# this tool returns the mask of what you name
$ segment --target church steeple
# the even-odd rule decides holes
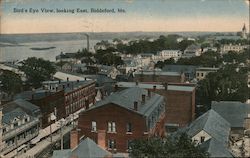
[[[244,39],[247,39],[247,31],[245,23],[244,24],[244,25],[242,29],[242,33],[241,31],[242,34],[242,38]]]

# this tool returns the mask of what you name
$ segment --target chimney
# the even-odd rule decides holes
[[[63,90],[65,90],[65,85],[63,85]]]
[[[59,80],[59,84],[61,84],[61,80]]]
[[[78,131],[75,129],[71,131],[70,134],[70,149],[73,149],[77,147],[79,143],[79,131]]]
[[[118,85],[116,83],[115,87],[114,91],[115,90],[116,93],[118,90]]]
[[[136,81],[136,86],[138,86],[138,81]]]
[[[142,94],[142,103],[146,103],[145,102],[146,95],[144,94]]]
[[[151,97],[151,92],[148,88],[148,97]]]
[[[138,109],[138,102],[136,100],[134,103],[134,110],[137,111]]]
[[[31,99],[34,100],[34,94],[32,94]]]
[[[67,83],[67,87],[71,86],[69,85],[71,84]]]
[[[168,83],[166,81],[164,84],[165,90],[168,90]]]
[[[84,80],[86,81],[87,79],[85,76]]]
[[[156,91],[156,85],[153,86],[153,91]]]
[[[79,83],[79,80],[77,80],[77,83]]]
[[[67,76],[67,81],[69,81],[69,78]]]
[[[58,91],[58,87],[56,87],[56,93]]]
[[[106,131],[104,130],[98,130],[97,137],[97,144],[104,149],[106,149]]]

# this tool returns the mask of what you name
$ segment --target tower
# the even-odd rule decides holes
[[[247,30],[245,24],[244,25],[242,29],[241,35],[243,39],[247,39]]]

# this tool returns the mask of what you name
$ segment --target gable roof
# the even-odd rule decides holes
[[[213,110],[212,109],[210,110],[201,116],[191,123],[187,130],[188,135],[192,137],[199,133],[199,132],[203,130],[207,133],[213,138],[214,138],[218,141],[224,144],[226,144],[228,141],[230,130],[230,123],[226,121],[226,120]]]
[[[112,94],[101,101],[96,103],[96,105],[91,107],[89,110],[94,109],[101,106],[107,105],[108,103],[112,103],[120,106],[129,110],[133,110],[133,111],[145,116],[149,116],[154,110],[154,109],[158,107],[158,106],[164,99],[164,97],[157,94],[151,92],[151,97],[148,97],[147,92],[147,90],[140,88],[136,87],[132,87]],[[136,112],[134,109],[134,104],[135,100],[138,104],[138,108]],[[145,103],[142,102],[142,97],[143,93],[145,96]]]
[[[91,158],[98,158],[103,157],[112,154],[98,146],[94,141],[87,137],[86,139],[85,139],[81,142],[80,143],[77,148],[72,151],[72,156],[77,156],[78,158],[82,158],[86,157]]]
[[[213,101],[211,105],[211,109],[212,109],[215,111],[231,124],[231,128],[232,127],[238,128],[236,127],[243,128],[244,126],[244,122],[245,118],[249,115],[247,114],[250,113],[250,105],[248,104],[243,103],[234,101],[223,101],[217,102]]]
[[[7,124],[11,124],[11,121],[15,118],[21,118],[25,116],[26,114],[21,108],[17,108],[10,111],[6,110],[5,109],[4,107],[3,110],[3,117],[2,119],[3,123]]]
[[[97,145],[94,141],[87,137],[82,141],[80,143],[75,149],[71,150],[72,149],[60,150],[55,150],[53,153],[53,154],[52,158],[69,158],[73,157],[80,158],[103,158],[107,156],[111,155],[111,153],[103,149]]]
[[[211,155],[208,156],[213,157],[225,157],[229,158],[234,156],[230,153],[230,152],[225,145],[213,138],[212,138],[207,141],[201,144],[200,147],[204,149]]]

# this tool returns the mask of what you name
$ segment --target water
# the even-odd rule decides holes
[[[7,61],[13,61],[26,59],[29,57],[35,57],[42,58],[46,60],[55,61],[55,57],[61,53],[62,52],[72,53],[76,52],[80,49],[86,48],[87,46],[86,41],[80,40],[73,40],[71,41],[63,41],[43,42],[23,43],[19,43],[19,44],[24,46],[15,46],[9,47],[11,46],[5,47],[0,47],[0,62]],[[90,49],[92,50],[94,46],[100,40],[90,40]],[[43,50],[33,50],[29,48],[45,48],[48,47],[57,47],[53,49]]]

